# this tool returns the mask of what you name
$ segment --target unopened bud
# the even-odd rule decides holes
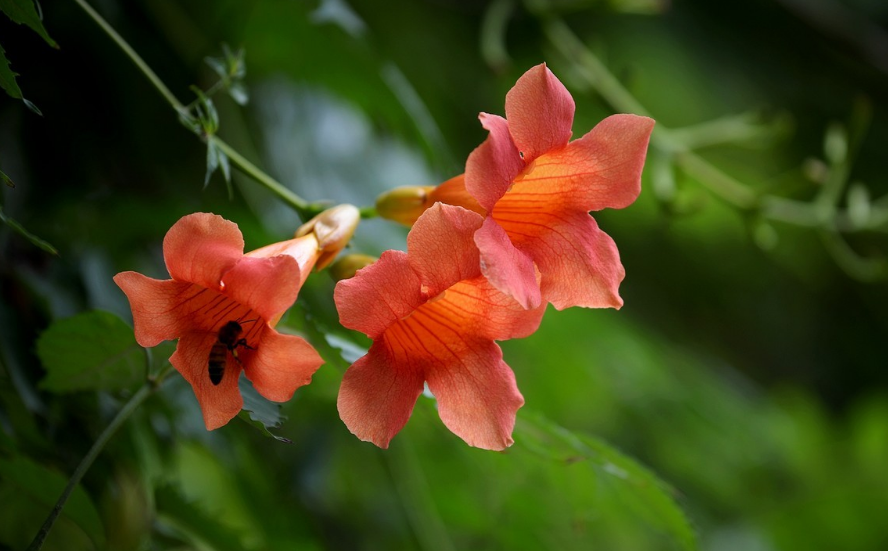
[[[387,191],[378,197],[376,203],[376,211],[380,217],[400,223],[409,227],[414,223],[425,210],[433,204],[429,196],[435,186],[404,186]]]
[[[319,256],[315,266],[315,270],[321,270],[329,264],[350,241],[360,220],[360,212],[355,206],[348,204],[342,204],[323,211],[300,227],[295,234],[296,238],[313,233],[318,241]]]
[[[378,258],[363,254],[348,254],[338,260],[330,266],[328,272],[335,281],[352,278],[358,270],[374,263]]]

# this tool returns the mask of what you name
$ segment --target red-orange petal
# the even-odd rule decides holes
[[[478,249],[474,241],[473,235],[483,222],[483,217],[474,212],[459,207],[437,203],[426,211],[415,223],[407,238],[409,264],[418,275],[426,289],[427,296],[434,297],[459,281],[480,276],[480,262]]]
[[[526,201],[534,200],[538,208],[549,210],[565,208],[581,211],[600,210],[604,208],[623,208],[635,201],[641,191],[641,175],[654,122],[651,118],[632,115],[614,115],[605,119],[583,137],[572,142],[565,148],[542,155],[517,178],[515,184],[502,200],[509,201],[511,196],[521,196]]]
[[[268,400],[282,402],[289,400],[297,388],[309,384],[314,373],[324,362],[314,348],[300,336],[280,334],[270,327],[265,327],[259,342],[249,344],[256,349],[239,352],[245,367],[245,374],[252,382],[255,389]]]
[[[266,258],[281,255],[286,255],[295,259],[299,265],[300,271],[300,281],[299,288],[301,288],[314,266],[320,254],[319,244],[316,236],[312,233],[307,235],[284,241],[271,244],[261,248],[248,252],[245,256],[251,257]]]
[[[205,213],[195,213],[183,217],[173,225],[164,238],[163,247],[164,257],[168,271],[174,280],[191,282],[210,289],[219,289],[223,274],[233,267],[242,256],[244,244],[242,235],[236,224],[216,215]]]
[[[575,108],[575,104],[570,94],[564,86],[543,63],[530,69],[518,79],[515,86],[506,94],[505,111],[513,141],[522,154],[525,163],[530,163],[541,154],[564,147],[570,139]]]
[[[233,300],[249,307],[265,320],[271,320],[291,306],[296,299],[301,285],[300,267],[293,257],[286,255],[281,255],[268,258],[244,257],[223,275],[224,293]]]
[[[488,213],[510,187],[514,178],[522,171],[525,165],[509,133],[509,125],[506,120],[499,116],[483,113],[479,116],[483,127],[489,131],[489,137],[469,155],[466,165],[465,180],[466,189]]]
[[[217,340],[217,334],[211,332],[193,331],[185,333],[180,339],[175,352],[170,359],[171,363],[191,385],[200,405],[207,430],[213,430],[226,424],[242,410],[243,400],[238,388],[238,381],[242,368],[234,359],[232,355],[226,351],[226,362],[222,381],[216,386],[209,380],[209,356],[212,346]]]
[[[512,435],[517,411],[525,402],[517,387],[513,371],[503,362],[501,349],[492,341],[475,341],[453,361],[446,365],[432,365],[426,376],[429,388],[437,399],[439,416],[447,427],[471,446],[492,450],[503,450],[513,444]]]
[[[486,338],[478,329],[491,321],[483,318],[486,306],[476,302],[466,288],[485,281],[480,277],[470,282],[462,282],[444,294],[440,299],[427,303],[415,311],[413,315],[391,326],[383,337],[387,352],[387,360],[399,374],[423,377],[439,400],[439,413],[447,426],[470,445],[491,449],[502,449],[511,443],[510,435],[516,409],[523,403],[510,370],[503,364],[500,348],[490,339]],[[521,309],[518,315],[528,315]]]
[[[480,276],[474,279],[460,282],[448,289],[440,299],[424,306],[423,310],[436,317],[439,323],[454,329],[461,328],[463,334],[491,340],[503,340],[526,337],[537,331],[547,304],[543,302],[533,309],[526,309],[511,297],[501,292],[487,278]]]
[[[355,277],[338,282],[334,290],[334,300],[343,326],[365,333],[372,339],[376,339],[394,322],[408,315],[425,300],[421,290],[421,281],[408,263],[406,252],[390,250],[382,253],[378,261],[358,271]]]
[[[430,206],[436,202],[462,207],[482,215],[486,215],[486,211],[471,194],[467,191],[465,183],[465,175],[461,174],[452,178],[433,188],[429,193],[426,207]]]
[[[619,285],[625,274],[616,245],[608,235],[599,229],[593,218],[585,212],[563,212],[559,214],[541,213],[521,219],[498,220],[516,243],[531,256],[537,264],[542,275],[541,289],[543,300],[550,302],[559,310],[573,306],[600,308],[607,307],[620,308],[623,302],[618,293]]]
[[[162,341],[175,339],[191,328],[191,322],[183,314],[190,310],[189,302],[202,289],[189,283],[172,280],[157,280],[132,271],[117,274],[113,279],[126,295],[130,303],[133,316],[135,337],[140,346],[151,347],[158,345]]]
[[[482,272],[496,288],[513,298],[526,309],[536,308],[541,303],[541,294],[532,257],[514,245],[506,231],[491,217],[487,217],[481,228],[475,234],[474,238],[480,253]]]
[[[362,441],[369,441],[382,448],[387,448],[392,438],[403,428],[410,416],[416,401],[423,389],[423,378],[420,371],[393,361],[384,342],[375,342],[368,353],[353,364],[344,375],[337,401],[337,407],[341,418],[350,431]]]

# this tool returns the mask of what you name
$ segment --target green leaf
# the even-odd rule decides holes
[[[207,146],[206,169],[205,175],[204,188],[206,188],[213,174],[219,166],[219,157],[222,152],[217,147],[214,141],[208,139]]]
[[[9,187],[13,188],[16,186],[15,185],[11,178],[9,178],[6,174],[1,171],[0,172],[0,181],[1,181]]]
[[[30,101],[24,98],[15,78],[19,74],[12,71],[8,60],[5,56],[5,52],[0,45],[0,88],[5,89],[8,95],[16,99],[21,99],[26,106],[32,111],[41,116],[43,114],[37,106]]]
[[[0,85],[7,93],[10,96],[17,99],[22,99],[22,93],[15,79],[18,74],[12,71],[8,60],[5,55],[5,51],[0,44]]]
[[[269,430],[280,428],[286,418],[281,413],[281,405],[267,400],[259,394],[245,377],[241,377],[239,381],[239,388],[244,400],[243,411],[239,414],[240,418],[264,434],[284,443],[293,443],[289,439],[276,435]]]
[[[16,456],[11,458],[0,458],[0,485],[3,489],[15,492],[16,502],[12,508],[16,509],[22,506],[21,500],[29,498],[41,508],[45,508],[44,514],[48,514],[55,504],[67,483],[66,478],[58,472],[49,469],[24,457]],[[84,490],[79,486],[74,488],[62,513],[62,518],[66,517],[72,521],[100,548],[104,548],[104,528],[97,510]]]
[[[19,223],[13,219],[5,215],[0,206],[0,221],[8,225],[12,229],[24,237],[34,245],[53,255],[58,255],[57,249],[44,240],[30,233]],[[8,186],[11,182],[11,179],[7,184]]]
[[[36,6],[34,0],[0,0],[0,10],[7,14],[12,21],[20,24],[24,23],[41,36],[48,44],[54,48],[58,48],[57,44],[48,34],[43,25],[41,15],[38,11]]]
[[[145,357],[143,349],[135,342],[132,329],[116,315],[102,311],[90,311],[65,319],[54,322],[37,340],[37,353],[48,373],[39,386],[53,392],[68,392],[93,389],[112,390],[131,388],[145,377]]]
[[[537,414],[522,409],[514,432],[517,449],[525,448],[535,454],[566,466],[584,463],[595,472],[601,491],[608,489],[656,528],[668,534],[685,550],[697,550],[696,534],[680,506],[676,503],[673,490],[644,467],[602,441],[588,435],[572,432],[557,425]]]
[[[241,536],[217,515],[208,513],[201,508],[199,504],[189,501],[181,494],[179,489],[168,486],[163,486],[156,489],[155,494],[157,509],[157,521],[166,528],[165,532],[171,532],[175,538],[192,545],[194,549],[212,549],[220,551],[234,551],[244,549],[241,540]]]

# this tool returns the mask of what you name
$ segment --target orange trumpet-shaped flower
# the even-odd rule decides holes
[[[623,304],[617,289],[625,274],[614,241],[600,229],[588,212],[608,208],[624,208],[633,202],[640,193],[640,177],[654,120],[634,115],[616,115],[606,118],[582,138],[570,142],[575,103],[567,90],[543,63],[528,70],[507,94],[505,105],[506,118],[483,113],[479,117],[490,136],[468,156],[464,187],[488,213],[482,227],[475,235],[484,272],[493,285],[529,308],[550,301],[558,310],[573,306],[618,308]],[[542,275],[538,285],[536,271]]]
[[[479,253],[472,236],[482,226],[482,216],[459,207],[437,204],[420,216],[408,236],[408,252],[385,251],[377,262],[357,272],[353,278],[338,282],[334,296],[342,325],[365,333],[374,341],[367,354],[354,363],[344,375],[337,406],[345,425],[359,438],[385,448],[407,421],[425,382],[437,400],[439,415],[447,427],[470,445],[498,451],[511,445],[516,412],[524,403],[512,371],[502,359],[502,351],[494,341],[527,336],[537,329],[545,306],[527,310],[491,285],[481,273]]]
[[[121,272],[113,278],[127,296],[132,309],[136,341],[143,347],[152,347],[165,340],[180,339],[170,362],[192,386],[201,407],[207,429],[212,430],[224,425],[241,410],[243,403],[238,387],[239,374],[244,371],[258,392],[269,400],[280,402],[289,400],[298,387],[308,384],[323,360],[307,342],[298,336],[280,334],[273,327],[283,312],[293,304],[301,286],[322,251],[314,234],[275,244],[243,255],[244,240],[237,225],[213,214],[195,213],[181,218],[168,232],[163,243],[164,259],[172,280],[156,280],[135,272]]]
[[[600,229],[588,212],[609,208],[625,208],[640,194],[640,177],[654,120],[636,115],[615,115],[607,118],[580,139],[570,142],[575,105],[568,91],[543,63],[528,70],[507,94],[505,104],[506,118],[481,112],[480,119],[490,136],[468,156],[465,174],[454,177],[431,190],[423,190],[422,200],[401,212],[388,203],[380,215],[408,225],[436,201],[464,207],[487,216],[474,238],[480,252],[482,271],[492,284],[530,309],[542,302],[551,302],[558,310],[572,306],[620,308],[623,303],[617,291],[625,273],[614,241]]]

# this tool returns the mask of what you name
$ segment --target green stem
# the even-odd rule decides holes
[[[152,84],[155,88],[178,114],[185,117],[191,117],[189,108],[181,103],[157,75],[128,43],[84,0],[74,0],[109,36],[124,52]],[[245,158],[215,135],[208,138],[213,141],[228,157],[235,166],[266,188],[299,213],[303,217],[312,210],[309,203],[278,182]]]
[[[185,108],[148,65],[116,31],[85,0],[74,0],[109,36],[124,52],[151,82],[169,104],[178,112],[182,114],[186,113]]]
[[[757,193],[691,151],[689,144],[682,140],[682,132],[669,129],[658,124],[651,138],[653,146],[674,157],[675,162],[686,173],[720,199],[742,210],[757,209],[762,216],[771,220],[807,227],[821,228],[832,231],[848,232],[862,229],[882,231],[888,222],[888,199],[873,201],[868,222],[862,226],[851,224],[849,212],[835,207],[847,176],[847,166],[837,167],[828,186],[829,190],[813,203]],[[588,88],[597,91],[608,104],[617,111],[649,116],[649,112],[619,81],[562,20],[552,18],[545,21],[544,28],[548,39],[566,59],[570,60],[577,75],[583,79]]]
[[[61,512],[71,494],[107,443],[120,427],[139,406],[159,387],[166,375],[172,369],[167,364],[155,378],[147,380],[145,384],[133,395],[99,436],[77,467],[41,528],[27,549],[27,551],[37,551],[41,549],[46,538]]]
[[[209,137],[224,154],[239,168],[246,174],[270,191],[275,194],[283,201],[299,213],[301,217],[305,220],[309,219],[310,204],[271,177],[248,160],[220,138],[214,135]]]

